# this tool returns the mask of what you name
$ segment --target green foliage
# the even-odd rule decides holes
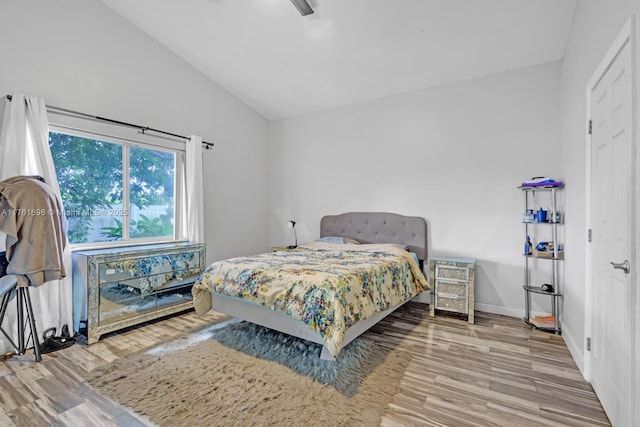
[[[169,236],[173,235],[173,225],[171,221],[158,217],[151,219],[146,216],[141,214],[140,219],[136,222],[132,220],[131,223],[132,229],[131,233],[132,237],[146,237]]]
[[[90,233],[93,228],[93,220],[91,216],[76,216],[69,219],[69,226],[67,234],[67,237],[70,243],[86,242],[86,236]]]
[[[173,153],[151,150],[138,147],[132,146],[130,150],[130,195],[131,203],[140,209],[142,209],[146,206],[167,204],[167,200],[173,200],[174,182],[174,157]]]
[[[116,226],[108,227],[102,227],[101,230],[104,230],[100,234],[104,236],[107,241],[121,240],[123,235],[122,221],[117,220],[119,219],[114,219]]]
[[[114,204],[121,203],[122,197],[122,145],[80,137],[50,132],[49,141],[65,210],[85,215],[90,209],[103,208],[109,208]]]
[[[70,225],[68,236],[70,243],[86,243],[94,228],[94,221],[93,217],[98,210],[107,210],[123,205],[123,144],[114,143],[60,133],[50,132],[49,141],[61,192],[61,196]],[[131,227],[130,234],[132,238],[143,237],[170,236],[173,232],[173,208],[175,167],[173,153],[147,149],[135,146],[129,146],[129,198],[131,203],[141,210],[149,206],[156,205],[169,207],[167,214],[152,219],[142,215],[137,221],[130,221]],[[108,240],[117,240],[122,238],[122,220],[118,220],[115,215],[110,218],[116,222],[114,226],[101,228],[101,235]]]
[[[140,218],[138,221],[130,220],[130,234],[132,238],[158,237],[163,236],[173,236],[173,222],[164,215],[152,219],[140,213]],[[114,219],[117,225],[109,227],[101,227],[101,234],[107,241],[121,240],[123,233],[122,222],[116,219]]]

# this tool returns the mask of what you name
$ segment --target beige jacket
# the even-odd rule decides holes
[[[49,186],[35,177],[17,176],[0,181],[0,231],[6,233],[6,256],[9,263],[6,273],[18,275],[18,285],[39,286],[48,281],[62,278],[66,276],[63,259],[63,252],[66,245],[65,222],[61,201]]]

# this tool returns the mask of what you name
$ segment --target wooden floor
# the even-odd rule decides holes
[[[455,317],[439,315],[434,319],[428,317],[428,306],[410,302],[366,333],[380,344],[410,353],[412,359],[401,383],[401,389],[390,404],[380,425],[387,426],[605,426],[610,425],[590,385],[584,381],[560,336],[534,331],[515,318],[476,312],[476,325],[471,325]],[[0,426],[137,426],[150,424],[132,414],[125,408],[101,395],[84,382],[78,373],[91,370],[132,352],[137,352],[203,327],[224,316],[211,312],[202,318],[189,312],[105,336],[97,343],[89,346],[79,343],[67,349],[45,355],[40,363],[34,363],[32,352],[0,362]]]

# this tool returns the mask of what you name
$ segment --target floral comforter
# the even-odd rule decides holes
[[[302,321],[311,329],[320,334],[332,355],[336,357],[341,349],[345,331],[359,321],[403,302],[430,288],[425,276],[411,254],[395,245],[387,244],[348,245],[321,243],[299,246],[296,250],[260,254],[254,256],[234,258],[216,262],[209,266],[194,285],[194,297],[196,310],[201,314],[211,308],[210,303],[199,309],[198,299],[211,298],[210,292],[238,298],[256,303],[273,310],[285,312],[294,319]]]

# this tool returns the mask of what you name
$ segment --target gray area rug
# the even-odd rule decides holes
[[[321,346],[246,322],[230,322],[223,323],[143,353],[130,355],[89,373],[85,379],[103,394],[145,416],[158,425],[257,426],[275,425],[282,426],[377,426],[396,391],[411,357],[405,352],[389,350],[364,337],[358,338],[342,350],[335,362],[319,360]]]

